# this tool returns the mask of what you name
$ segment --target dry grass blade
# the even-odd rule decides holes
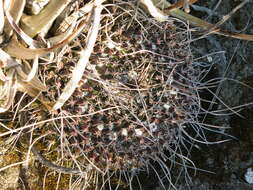
[[[33,59],[37,57],[35,56],[41,56],[51,52],[58,48],[62,47],[67,44],[80,34],[80,32],[84,29],[87,24],[87,19],[81,22],[76,30],[75,30],[68,36],[64,39],[63,39],[58,43],[49,48],[39,48],[33,49],[24,47],[16,38],[13,38],[9,44],[5,47],[5,51],[9,53],[8,54],[14,57],[21,59]]]
[[[7,10],[9,9],[5,10],[5,14],[8,21],[10,25],[15,31],[24,41],[27,45],[31,46],[32,48],[38,46],[39,43],[38,42],[34,40],[23,31],[16,23],[14,19],[11,15],[9,11]]]
[[[28,45],[33,49],[35,49],[35,47],[38,47],[39,42],[38,42],[34,40],[29,36],[23,32],[21,28],[17,25],[7,9],[5,12],[6,17],[9,22],[9,23],[16,32],[25,42]],[[39,63],[38,62],[38,56],[36,56],[33,61],[32,68],[26,80],[27,81],[31,81],[35,76],[38,70]]]
[[[4,112],[7,111],[13,102],[15,95],[17,90],[27,93],[31,96],[34,97],[38,96],[41,91],[46,91],[47,87],[42,83],[40,81],[35,74],[28,83],[27,80],[30,77],[25,73],[30,73],[35,71],[31,71],[31,68],[28,63],[26,63],[22,65],[13,59],[6,53],[2,50],[0,48],[0,59],[3,63],[2,67],[6,69],[7,71],[7,76],[5,77],[4,73],[2,73],[5,80],[4,81],[4,85],[1,96],[1,99],[6,98],[5,102],[0,111],[0,112]],[[43,97],[39,97],[39,101],[40,99],[43,104],[44,102]],[[48,105],[48,102],[44,104]]]
[[[13,129],[9,131],[2,133],[0,133],[0,137],[3,137],[11,134],[20,132],[20,131],[28,129],[37,126],[41,126],[39,125],[45,124],[52,121],[55,121],[68,118],[75,118],[86,117],[98,114],[104,112],[112,110],[115,110],[120,107],[116,106],[113,106],[115,107],[111,107],[97,111],[88,114],[78,115],[71,115],[56,117],[49,119],[44,120],[30,124],[25,125],[18,128]]]
[[[4,17],[4,13],[3,0],[0,0],[0,35],[1,35],[4,29],[5,20]]]
[[[31,73],[31,68],[29,64],[25,62],[26,63],[21,66],[15,68],[17,75],[17,89],[22,92],[26,93],[30,96],[32,97],[36,97],[48,110],[52,110],[51,102],[40,93],[47,90],[47,87],[40,81],[36,75],[29,81],[26,80],[30,77],[25,73]]]
[[[6,88],[7,90],[6,85],[8,83],[2,83],[2,81],[0,81],[0,100],[2,100],[6,94]]]
[[[24,82],[20,80],[21,81],[18,81],[17,85],[17,89],[22,92],[26,93],[30,96],[35,98],[41,102],[44,107],[42,109],[46,108],[49,111],[53,110],[52,109],[52,103],[41,94],[41,91],[34,87],[35,86],[30,83],[32,82]]]
[[[22,70],[21,67],[17,67],[15,68],[19,77],[20,77],[20,80],[27,83],[35,89],[39,90],[40,91],[46,91],[47,89],[45,85],[41,82],[40,81],[37,77],[32,78],[32,80],[28,82],[26,82],[26,81],[28,77],[29,76],[25,73],[29,73],[30,69],[32,68],[28,67],[30,68],[27,67],[29,66],[24,64]],[[24,70],[27,72],[22,71]]]
[[[22,28],[26,34],[27,34],[31,37],[34,37],[35,35],[48,28],[53,22],[68,5],[71,1],[72,0],[53,0],[55,1],[50,1],[50,2],[38,15],[28,16],[23,16],[21,20],[23,24],[22,27]]]
[[[19,162],[18,162],[8,165],[4,167],[0,168],[0,172],[1,172],[9,168],[13,167],[24,164],[26,161],[21,161]]]
[[[8,81],[5,83],[3,91],[5,91],[4,92],[1,99],[5,98],[3,105],[0,105],[0,113],[6,112],[10,107],[12,104],[14,100],[15,94],[16,96],[17,86],[17,82],[15,78],[15,72],[16,71],[12,70],[8,72],[7,71],[7,75]]]
[[[166,15],[158,9],[156,7],[151,0],[140,0],[140,2],[146,6],[148,10],[148,11],[151,15],[152,16],[158,21],[162,22],[167,20],[168,18],[168,16]]]
[[[24,0],[8,0],[4,1],[4,9],[9,11],[9,12],[13,19],[16,24],[19,23],[20,20],[23,13],[23,12],[25,5],[26,1]],[[11,25],[7,22],[6,22],[4,27],[4,31],[8,38],[9,37],[11,36],[13,31]]]
[[[87,24],[89,18],[89,14],[86,20],[82,19],[76,30],[73,31],[73,29],[76,25],[75,24],[75,20],[77,20],[81,13],[82,17],[83,16],[91,10],[91,3],[88,3],[88,4],[81,8],[78,13],[75,13],[75,11],[71,17],[75,17],[71,25],[68,30],[64,33],[59,35],[60,36],[51,37],[51,38],[47,40],[54,45],[53,46],[48,48],[27,48],[25,47],[14,37],[9,44],[5,47],[5,51],[10,55],[17,58],[22,59],[35,59],[37,55],[38,56],[44,55],[53,51],[58,48],[62,47],[67,44],[80,34],[80,33],[84,28]],[[25,40],[27,44],[32,45],[36,47],[38,47],[38,42],[35,40],[26,35],[25,31],[22,31],[14,22],[13,27],[20,36]],[[9,20],[12,20],[10,16],[9,15]],[[32,77],[35,73],[33,71],[33,75],[31,74]]]
[[[0,64],[1,62],[0,67],[0,80],[4,82],[6,82],[8,80],[3,71],[2,68],[7,68],[8,66],[10,67],[18,65],[18,63],[17,63],[11,59],[11,57],[6,53],[2,50],[0,48]]]
[[[47,87],[38,79],[36,75],[29,81],[26,79],[30,77],[25,73],[31,73],[31,69],[30,65],[26,62],[22,65],[22,69],[21,67],[17,67],[15,68],[18,76],[18,90],[29,94],[32,97],[37,97],[40,102],[48,109],[51,110],[50,102],[45,99],[44,96],[40,95],[40,93],[47,90]]]
[[[0,81],[4,81],[3,82],[7,81],[7,79],[2,69],[0,67]]]
[[[4,51],[1,49],[0,50],[0,60],[2,63],[1,67],[7,69],[11,68],[12,67],[18,66],[20,64],[18,63],[13,59]]]
[[[36,56],[33,61],[32,67],[28,75],[26,80],[24,81],[29,82],[34,78],[35,78],[38,71],[39,65],[39,60],[38,56]]]
[[[62,107],[67,100],[68,100],[75,90],[78,85],[78,84],[82,77],[86,67],[89,61],[89,58],[93,50],[93,48],[95,44],[99,28],[100,22],[101,17],[102,5],[103,0],[96,0],[94,3],[93,23],[88,35],[87,40],[86,48],[80,52],[80,58],[77,64],[72,73],[72,77],[70,81],[67,84],[59,98],[53,108],[54,109],[56,110]]]

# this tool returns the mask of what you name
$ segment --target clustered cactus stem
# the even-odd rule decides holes
[[[128,181],[132,180],[128,173],[151,169],[157,176],[163,186],[162,174],[170,183],[172,177],[170,171],[175,163],[186,168],[195,168],[194,164],[183,152],[189,153],[188,144],[192,146],[195,142],[208,144],[205,134],[205,130],[218,131],[219,127],[199,121],[199,114],[207,111],[202,108],[202,100],[199,96],[199,92],[206,89],[210,91],[213,85],[212,81],[203,84],[202,80],[209,72],[208,63],[204,64],[194,60],[190,45],[190,33],[188,24],[199,27],[207,32],[245,40],[253,40],[253,35],[233,33],[218,28],[250,0],[244,0],[219,22],[214,25],[190,14],[190,6],[199,0],[180,0],[173,5],[166,0],[129,0],[125,1],[117,0],[45,0],[42,7],[33,12],[28,6],[40,1],[34,0],[0,0],[0,112],[8,115],[13,115],[11,127],[2,124],[4,132],[0,133],[1,139],[17,133],[21,139],[31,133],[29,141],[25,141],[28,147],[27,160],[15,164],[22,164],[30,159],[30,150],[34,154],[38,161],[55,171],[83,176],[87,179],[95,173],[103,179],[101,187],[115,174],[123,175]],[[16,100],[19,95],[18,90],[30,96],[23,95],[15,106]],[[157,162],[161,169],[160,174],[152,163]],[[169,167],[168,162],[173,163]],[[15,116],[20,113],[20,117]],[[23,117],[26,110],[27,114]]]

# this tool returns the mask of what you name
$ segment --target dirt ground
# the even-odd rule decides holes
[[[245,178],[247,173],[253,166],[253,106],[249,105],[242,108],[237,114],[216,116],[209,119],[216,125],[230,127],[223,132],[234,137],[234,139],[228,136],[224,138],[230,139],[230,141],[224,143],[212,145],[200,145],[199,149],[194,150],[191,158],[198,168],[210,171],[215,173],[197,172],[196,176],[192,177],[192,184],[188,186],[183,184],[180,189],[205,190],[227,190],[231,189],[240,190],[249,190],[253,189],[253,184],[249,184]],[[213,71],[210,72],[210,77],[224,77],[229,79],[221,83],[217,88],[216,94],[227,106],[234,107],[240,105],[244,105],[253,101],[253,89],[249,89],[253,87],[253,67],[252,63],[253,49],[253,42],[236,40],[229,38],[215,35],[211,35],[206,38],[199,40],[193,43],[193,50],[198,50],[199,54],[204,54],[216,52],[224,52],[211,56],[215,65]],[[215,23],[224,15],[231,11],[237,5],[242,1],[234,0],[225,0],[221,1],[215,0],[210,1],[200,1],[196,5],[201,6],[196,8],[192,13],[206,19],[210,22]],[[222,28],[231,31],[253,34],[253,18],[251,12],[253,8],[253,3],[251,2],[234,14],[231,19],[222,26]],[[223,139],[225,135],[211,134],[211,139],[215,142]],[[214,15],[207,16],[207,12],[214,9],[217,5]],[[223,103],[218,103],[217,110],[226,108]],[[249,85],[246,88],[242,83]],[[209,9],[202,9],[204,7]]]

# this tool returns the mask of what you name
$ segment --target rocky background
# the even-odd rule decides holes
[[[210,73],[210,77],[215,77],[228,78],[228,80],[220,83],[216,90],[216,94],[227,106],[232,107],[249,104],[246,106],[242,106],[237,114],[216,116],[210,118],[213,124],[222,126],[230,127],[224,131],[229,136],[225,137],[231,141],[219,144],[211,145],[200,145],[199,149],[194,150],[191,158],[198,168],[214,172],[213,174],[205,172],[197,172],[197,175],[193,176],[191,185],[182,185],[180,189],[207,190],[249,190],[253,189],[253,174],[252,170],[253,166],[253,109],[252,103],[253,99],[253,66],[252,62],[253,50],[253,42],[236,40],[229,38],[210,34],[207,38],[199,40],[193,43],[193,50],[198,50],[200,53],[205,54],[216,52],[221,52],[211,56],[214,64],[214,68]],[[206,1],[200,0],[193,9],[192,13],[212,23],[215,23],[232,10],[237,5],[243,1],[233,0],[216,0]],[[251,13],[253,9],[253,3],[251,2],[245,6],[233,15],[231,19],[221,27],[229,31],[253,34],[253,18]],[[210,138],[214,142],[224,139],[225,135],[211,134]],[[226,107],[221,103],[219,103],[218,110]],[[233,136],[233,139],[229,135]]]

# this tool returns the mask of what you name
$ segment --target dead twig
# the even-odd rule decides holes
[[[219,27],[229,19],[234,13],[240,9],[250,1],[251,0],[246,0],[242,2],[237,6],[229,13],[227,15],[223,16],[222,20],[221,20],[211,27],[212,28],[207,29],[208,33],[206,34],[205,35],[205,36],[210,34],[216,31],[217,31],[221,30],[217,27]]]
[[[188,1],[184,0],[181,0],[173,4],[169,7],[164,10],[171,11],[175,9],[184,7],[184,11],[188,13],[190,12],[190,10],[189,5],[190,5],[198,1],[199,0],[186,0]]]

